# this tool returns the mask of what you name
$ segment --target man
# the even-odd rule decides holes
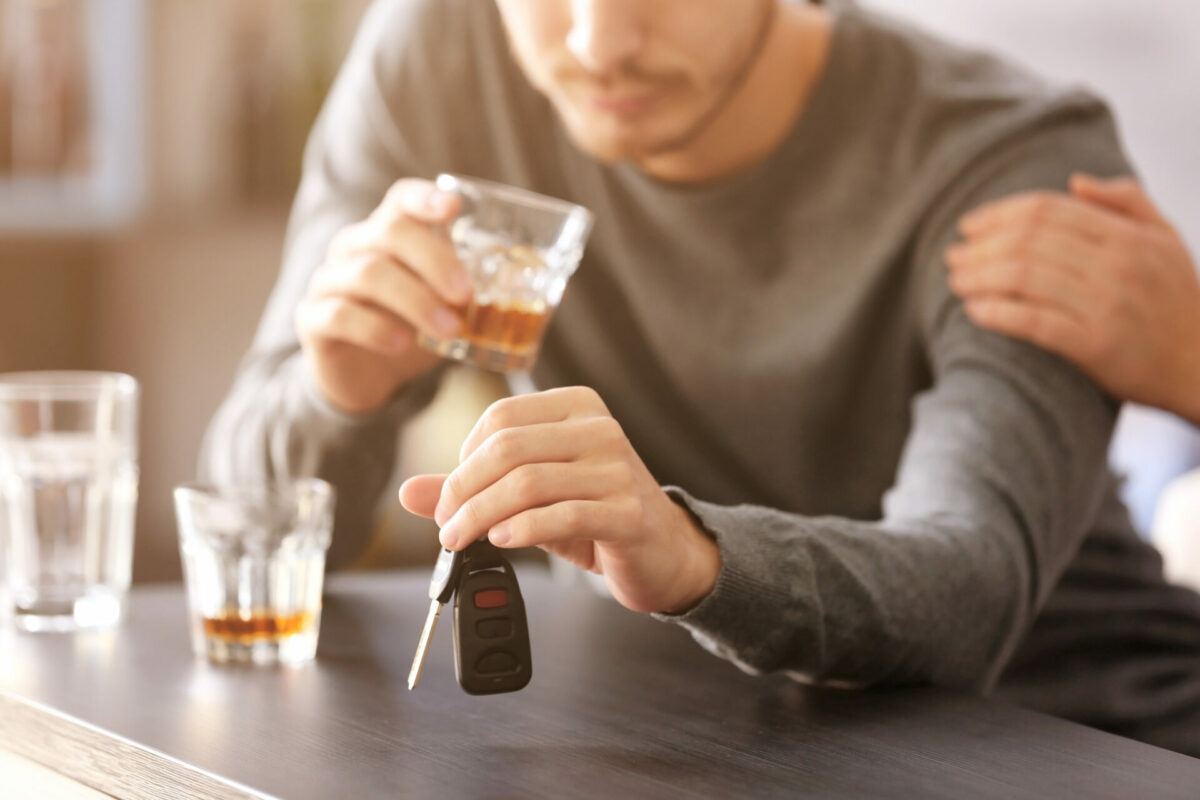
[[[1012,69],[872,14],[781,1],[673,0],[382,0],[370,13],[311,139],[281,275],[252,349],[210,432],[205,461],[215,479],[316,473],[336,482],[340,495],[335,561],[361,548],[368,514],[393,467],[398,423],[428,400],[439,376],[435,358],[414,345],[416,330],[453,334],[470,287],[438,225],[454,216],[458,203],[421,180],[444,170],[515,184],[587,205],[598,217],[587,254],[549,330],[533,379],[545,391],[500,401],[487,411],[463,444],[461,465],[449,476],[416,476],[401,488],[405,507],[438,520],[443,544],[456,549],[485,534],[500,547],[540,546],[600,575],[621,604],[686,626],[705,646],[747,668],[843,685],[919,682],[997,692],[1027,705],[1200,754],[1200,597],[1164,583],[1159,558],[1135,537],[1104,464],[1116,403],[1057,357],[973,326],[948,288],[943,256],[965,211],[1014,192],[1063,188],[1070,172],[1127,173],[1108,114],[1089,96],[1057,93]]]

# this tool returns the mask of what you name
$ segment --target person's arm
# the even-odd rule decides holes
[[[427,182],[396,179],[417,173],[417,163],[393,104],[405,46],[400,34],[417,29],[403,18],[411,4],[378,3],[368,15],[309,139],[302,178],[289,224],[282,269],[249,352],[243,358],[232,388],[207,430],[200,460],[201,476],[217,482],[232,483],[299,476],[320,476],[337,488],[335,535],[328,559],[334,567],[352,560],[365,545],[377,500],[392,471],[400,421],[430,400],[436,386],[435,357],[416,348],[414,328],[432,326],[439,273],[427,267],[439,261],[459,266],[448,241],[440,241],[427,224],[452,212],[455,200],[431,194]],[[429,112],[411,103],[412,114]],[[452,294],[447,279],[439,287]]]
[[[1182,239],[1133,178],[1105,181],[1079,174],[1071,179],[1071,193],[1022,193],[977,209],[960,221],[964,239],[947,252],[951,286],[965,301],[968,315],[981,326],[1037,344],[1072,361],[1115,396],[1168,410],[1200,426],[1200,277]]]
[[[753,671],[784,670],[800,678],[855,685],[909,682],[987,688],[994,683],[1083,540],[1105,490],[1106,450],[1117,406],[1081,373],[1047,352],[974,327],[946,286],[942,252],[954,236],[957,216],[980,202],[1015,191],[1064,183],[1066,167],[1081,160],[1096,169],[1126,169],[1102,118],[1077,128],[1073,123],[996,151],[948,192],[915,249],[915,267],[923,277],[919,313],[935,385],[915,401],[912,427],[894,485],[884,499],[884,518],[876,522],[810,517],[757,506],[724,507],[658,487],[598,397],[578,388],[505,399],[489,409],[464,444],[461,465],[449,476],[417,476],[401,487],[401,500],[408,509],[439,520],[443,544],[456,549],[485,534],[502,547],[539,545],[603,575],[615,598],[633,610],[667,612],[713,651]]]

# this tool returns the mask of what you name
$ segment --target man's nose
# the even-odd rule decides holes
[[[633,59],[644,45],[645,36],[643,15],[640,7],[646,0],[572,0],[572,25],[566,40],[567,48],[587,70],[597,73],[605,73],[617,68]]]

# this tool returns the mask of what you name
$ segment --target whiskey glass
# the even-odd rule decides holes
[[[219,486],[192,482],[175,488],[174,497],[190,616],[193,650],[197,656],[217,663],[298,664],[314,658],[317,646],[326,551],[331,541],[334,503],[334,488],[320,479],[307,478],[256,485]]]
[[[421,332],[418,342],[444,357],[501,372],[527,371],[535,363],[545,330],[570,278],[577,268],[594,221],[592,213],[581,206],[516,187],[443,173],[435,179],[438,190],[459,194],[462,204],[460,214],[448,225],[448,233],[473,285],[473,296],[463,313],[462,335],[441,340]]]

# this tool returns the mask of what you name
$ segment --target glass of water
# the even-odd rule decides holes
[[[195,655],[220,663],[293,664],[313,659],[317,648],[325,558],[331,539],[334,504],[334,488],[320,479],[309,478],[258,485],[220,486],[196,483],[176,487],[174,496],[191,621],[191,636]]]
[[[130,581],[138,476],[137,457],[138,383],[130,376],[116,373],[51,371],[0,374],[0,531],[5,536],[6,570],[12,614],[16,626],[31,631],[66,631],[115,625],[121,618]]]
[[[593,214],[581,206],[511,186],[442,173],[435,182],[439,190],[459,194],[463,208],[450,226],[449,235],[473,285],[474,295],[465,311],[462,336],[441,340],[422,333],[419,342],[442,356],[503,372],[529,370],[536,359],[548,322],[581,258],[593,221]]]

